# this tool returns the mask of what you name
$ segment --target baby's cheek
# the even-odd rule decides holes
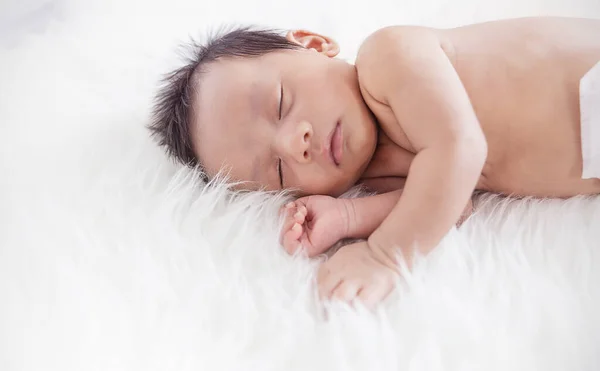
[[[312,184],[307,185],[304,189],[306,190],[306,194],[311,195],[326,195],[334,197],[337,197],[345,192],[344,186],[330,182],[319,181],[321,182],[316,182]]]
[[[355,178],[337,168],[331,172],[316,166],[313,168],[307,169],[302,173],[298,175],[296,184],[290,186],[289,188],[294,188],[300,190],[298,195],[298,197],[310,195],[328,195],[334,197],[338,197],[354,186],[359,176]]]

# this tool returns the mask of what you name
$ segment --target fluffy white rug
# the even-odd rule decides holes
[[[196,183],[192,174],[171,164],[147,137],[144,127],[158,75],[175,64],[174,44],[185,37],[227,22],[249,22],[278,27],[306,27],[337,36],[350,59],[361,39],[372,29],[391,23],[414,23],[447,26],[502,17],[546,14],[600,17],[599,2],[540,1],[371,1],[361,4],[337,0],[298,3],[258,1],[95,1],[11,1],[0,4],[0,314],[0,370],[528,370],[599,370],[600,362],[600,198],[563,201],[503,201],[491,198],[480,200],[477,214],[458,232],[453,231],[433,254],[419,263],[406,284],[374,315],[334,305],[326,321],[314,299],[312,281],[317,262],[286,256],[277,245],[276,209],[280,201],[258,194],[230,200],[222,186],[205,189]]]

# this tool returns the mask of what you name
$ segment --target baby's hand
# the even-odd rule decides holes
[[[284,208],[285,220],[282,232],[282,243],[286,251],[291,254],[301,248],[305,249],[310,258],[323,253],[340,240],[348,236],[349,213],[343,199],[338,199],[327,196],[316,195],[301,198],[293,202],[288,203]]]
[[[386,297],[394,288],[396,280],[399,276],[398,272],[387,265],[379,261],[368,245],[366,241],[362,241],[343,247],[319,268],[317,279],[319,294],[322,299],[335,299],[350,303],[357,298],[368,308],[372,308]]]

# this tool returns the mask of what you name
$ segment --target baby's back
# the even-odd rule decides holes
[[[600,193],[600,183],[596,179],[582,180],[582,159],[580,129],[579,83],[581,79],[600,59],[600,20],[549,18],[530,18],[487,23],[440,31],[440,38],[450,46],[446,50],[468,93],[488,142],[488,157],[481,182],[481,188],[499,192],[546,196],[567,196],[584,193]]]

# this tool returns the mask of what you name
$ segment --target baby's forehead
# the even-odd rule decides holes
[[[199,94],[201,98],[206,99],[211,96],[217,96],[221,94],[225,94],[231,97],[240,94],[247,93],[248,88],[256,89],[266,83],[277,75],[273,69],[274,64],[258,58],[236,57],[238,58],[224,58],[211,63],[207,68],[205,68],[199,78],[198,87]]]
[[[268,104],[268,100],[272,95],[266,79],[257,74],[243,74],[233,75],[220,68],[215,68],[201,79],[197,99],[193,104],[195,113],[192,118],[190,126],[193,146],[197,157],[204,163],[209,175],[217,174],[225,162],[229,160],[231,166],[235,166],[232,175],[237,175],[245,170],[236,168],[248,166],[247,159],[247,153],[255,152],[261,148],[254,148],[258,143],[251,139],[264,117],[265,108]],[[235,180],[248,180],[246,176]]]
[[[242,68],[239,64],[228,68],[217,68],[203,76],[198,90],[194,108],[197,113],[197,121],[218,122],[237,120],[252,120],[261,110],[270,96],[275,77]]]

